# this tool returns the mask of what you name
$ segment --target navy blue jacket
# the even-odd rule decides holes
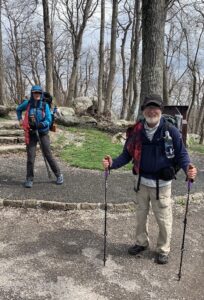
[[[164,124],[165,120],[162,116],[159,126],[156,131],[151,142],[146,135],[145,129],[143,127],[142,136],[142,149],[140,165],[140,173],[143,177],[152,179],[156,179],[156,174],[160,170],[172,166],[176,163],[179,167],[183,169],[185,173],[190,162],[190,159],[187,151],[185,147],[180,133],[178,129],[174,126],[169,125],[168,128],[171,137],[172,137],[174,149],[175,156],[173,159],[169,159],[166,157],[164,145],[164,129],[166,128]],[[110,169],[116,169],[121,167],[125,165],[130,162],[132,158],[127,149],[127,140],[124,146],[123,151],[117,158],[113,159],[113,163]]]

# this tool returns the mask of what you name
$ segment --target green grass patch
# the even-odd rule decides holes
[[[83,135],[85,138],[81,145],[82,146],[78,146],[73,143],[66,145],[60,152],[60,157],[64,160],[69,163],[69,165],[81,168],[102,170],[103,168],[101,162],[104,156],[108,154],[114,157],[118,156],[122,152],[123,146],[120,144],[113,144],[111,141],[111,136],[108,134],[95,129],[89,129],[73,128],[73,127],[68,129],[68,132],[73,133],[78,136]],[[132,167],[132,164],[128,164],[124,169],[129,171]],[[62,141],[62,139],[60,136],[58,143]]]
[[[174,202],[178,205],[183,206],[186,204],[186,201],[183,199],[178,199]]]
[[[201,153],[199,154],[204,154],[204,145],[197,144],[193,144],[189,146],[189,150],[192,152]]]

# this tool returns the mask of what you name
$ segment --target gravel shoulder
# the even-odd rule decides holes
[[[158,231],[154,217],[150,214],[149,223],[150,233],[150,250],[146,250],[140,257],[132,257],[127,254],[127,249],[134,241],[135,216],[133,212],[113,213],[107,212],[107,259],[105,268],[103,264],[103,247],[104,211],[100,210],[88,211],[49,211],[38,209],[24,209],[4,208],[0,209],[1,230],[0,235],[0,300],[46,300],[50,299],[57,300],[97,300],[114,300],[123,299],[134,300],[138,299],[145,300],[155,299],[160,300],[200,300],[204,299],[203,291],[204,269],[204,235],[203,231],[204,221],[203,217],[204,211],[204,200],[196,203],[191,203],[189,209],[181,282],[177,281],[180,258],[180,251],[183,228],[184,206],[174,207],[174,220],[172,244],[172,249],[169,264],[161,266],[154,263],[154,252]]]

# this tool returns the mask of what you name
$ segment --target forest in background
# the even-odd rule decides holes
[[[0,105],[13,105],[20,102],[29,95],[31,86],[35,84],[40,84],[55,97],[57,104],[61,106],[72,106],[75,98],[83,96],[94,96],[98,98],[98,116],[110,117],[113,110],[122,119],[130,120],[137,117],[140,102],[144,95],[151,93],[157,93],[163,96],[165,105],[189,105],[187,117],[190,132],[200,134],[202,143],[204,132],[204,40],[203,36],[204,26],[204,1],[170,0],[70,0],[37,1],[19,0],[0,0]]]

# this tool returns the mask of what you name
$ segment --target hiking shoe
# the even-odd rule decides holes
[[[63,184],[64,179],[63,181],[63,175],[61,174],[57,177],[56,184],[59,185]]]
[[[25,187],[28,188],[32,188],[33,184],[33,181],[29,179],[26,179],[25,183],[24,184]]]
[[[131,255],[136,255],[145,250],[146,249],[148,248],[143,246],[142,246],[135,244],[135,245],[128,248],[128,253]]]
[[[158,264],[167,264],[168,262],[169,256],[166,254],[158,253],[155,258],[155,262]]]

